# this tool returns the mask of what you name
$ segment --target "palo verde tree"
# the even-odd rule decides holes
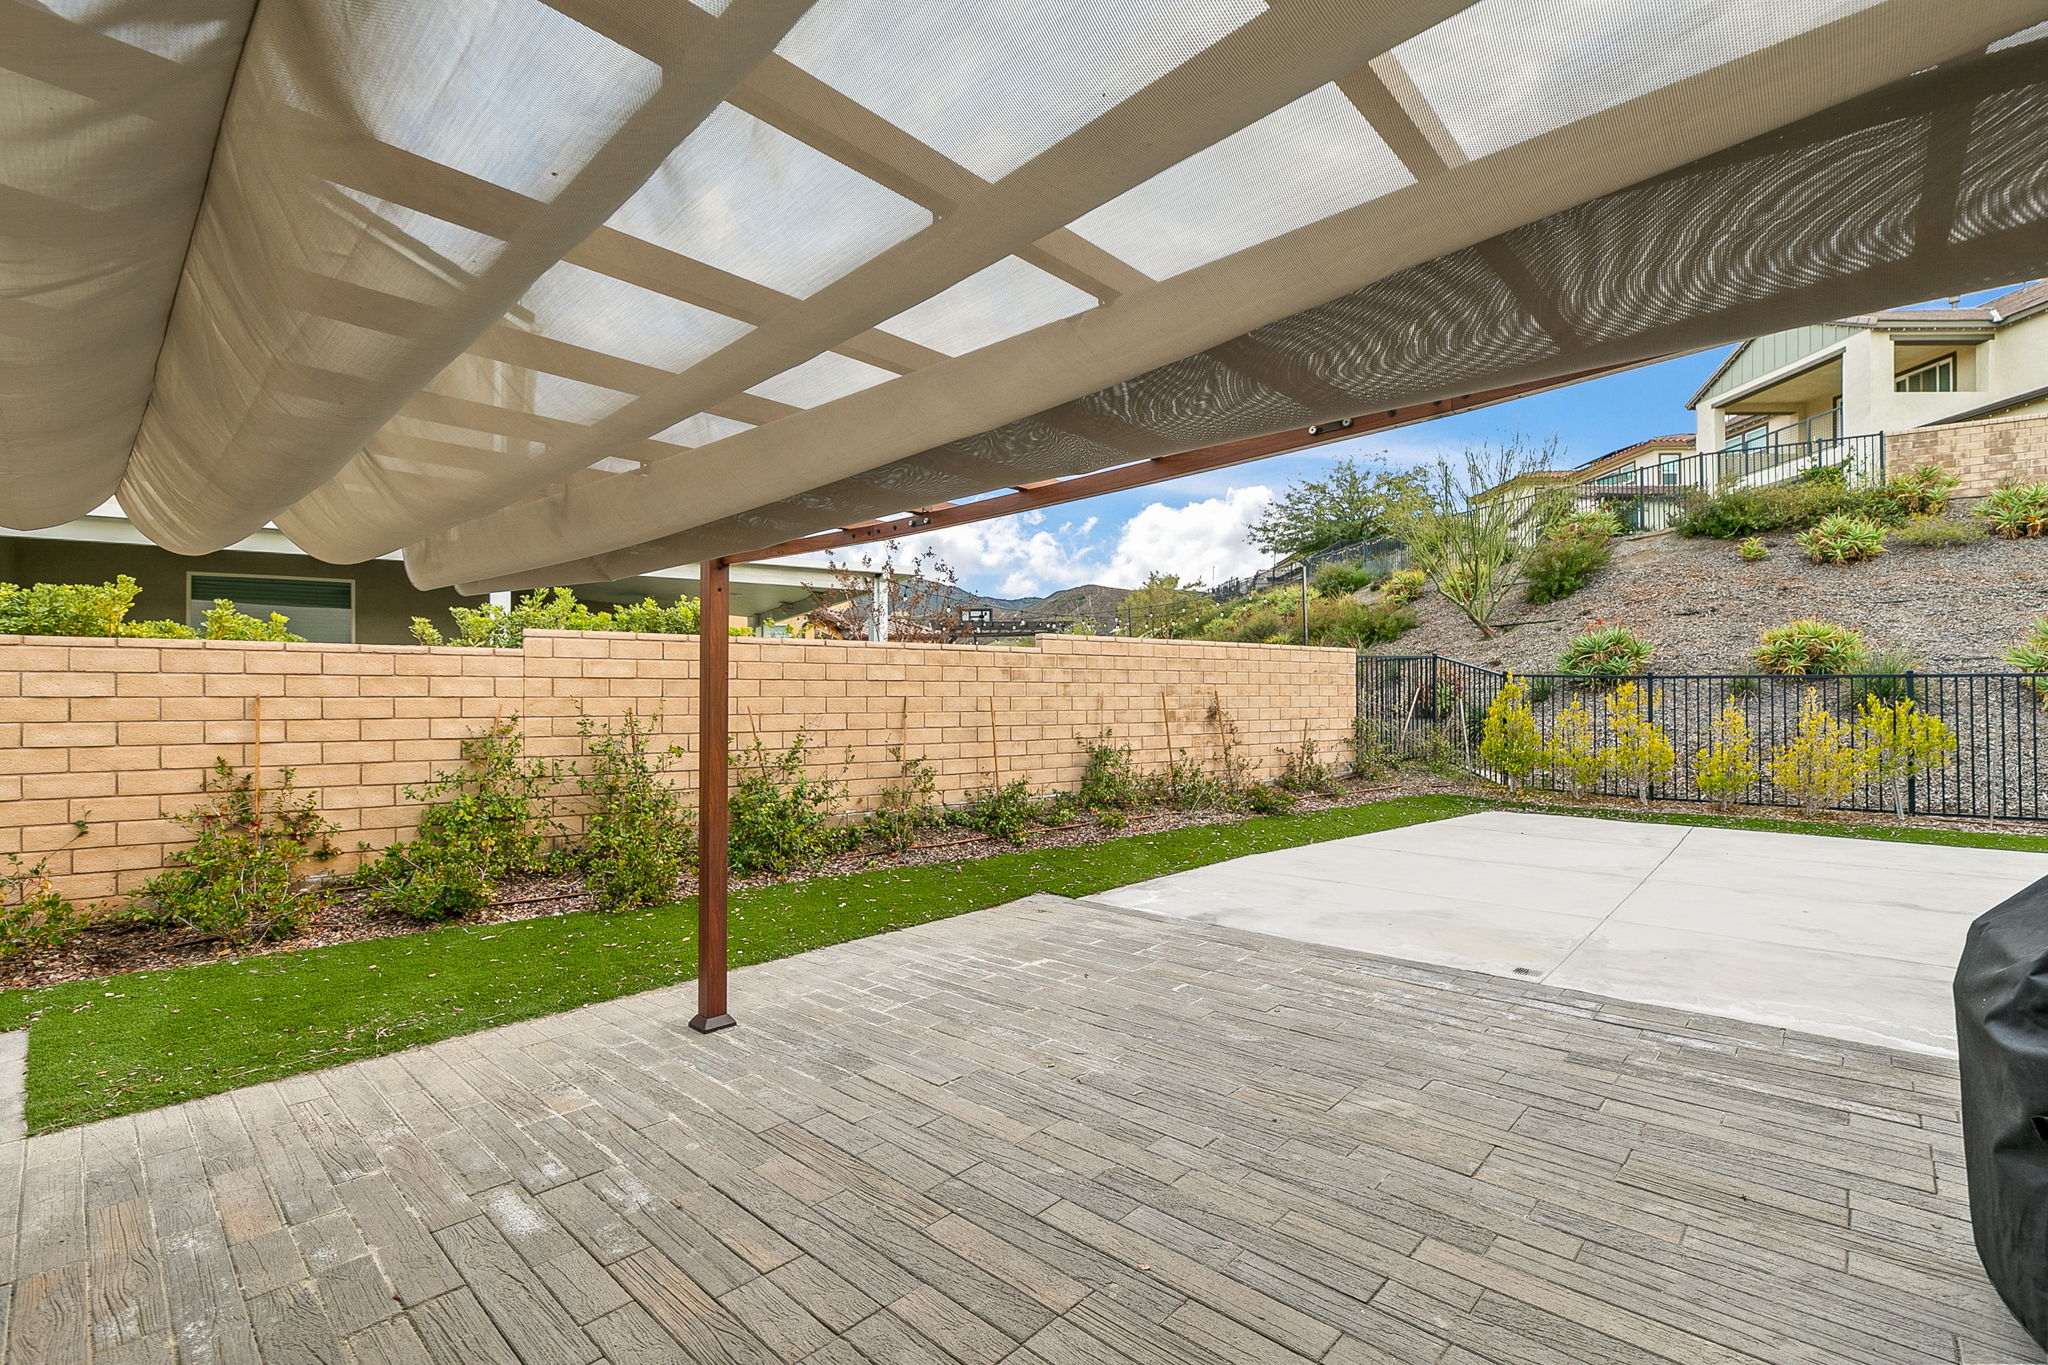
[[[1904,817],[1908,783],[1945,766],[1958,744],[1952,730],[1941,718],[1921,710],[1912,699],[1903,697],[1890,704],[1875,694],[1866,695],[1854,724],[1866,775],[1891,795],[1895,816]]]
[[[1395,533],[1428,502],[1428,477],[1423,471],[1391,469],[1374,460],[1344,458],[1333,461],[1324,477],[1290,483],[1249,528],[1250,544],[1275,556],[1292,557]]]
[[[1402,527],[1413,562],[1442,594],[1462,611],[1486,638],[1492,638],[1491,616],[1521,579],[1523,565],[1547,527],[1570,510],[1554,491],[1528,496],[1517,478],[1550,466],[1561,453],[1556,437],[1536,448],[1517,436],[1502,444],[1468,446],[1456,462],[1443,458],[1425,474],[1427,499]]]
[[[1640,805],[1647,807],[1651,785],[1669,779],[1675,769],[1676,755],[1668,737],[1649,715],[1660,694],[1655,692],[1646,693],[1638,683],[1630,679],[1611,691],[1605,699],[1610,740],[1605,751],[1608,769],[1635,788]]]
[[[1484,718],[1479,755],[1483,763],[1501,775],[1510,792],[1517,792],[1525,780],[1543,763],[1545,750],[1542,734],[1529,703],[1529,690],[1526,682],[1510,673],[1490,704]]]

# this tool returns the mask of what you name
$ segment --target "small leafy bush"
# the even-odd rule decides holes
[[[274,941],[289,935],[326,904],[322,890],[299,885],[297,867],[307,857],[331,857],[334,826],[320,815],[316,795],[295,793],[293,770],[283,769],[276,784],[258,795],[251,773],[237,771],[222,757],[203,783],[204,801],[192,811],[170,817],[194,832],[194,843],[167,856],[168,868],[144,884],[131,900],[126,916],[142,923],[179,926],[235,946]]]
[[[1632,679],[1615,688],[1606,696],[1609,742],[1603,755],[1608,772],[1634,787],[1641,805],[1647,807],[1651,786],[1669,779],[1675,769],[1675,752],[1666,732],[1652,720],[1651,712],[1662,693],[1645,691]]]
[[[1484,719],[1479,754],[1482,763],[1500,774],[1511,792],[1517,791],[1528,777],[1544,762],[1544,744],[1539,725],[1530,707],[1527,683],[1510,673],[1490,704]]]
[[[988,837],[1018,844],[1026,843],[1025,834],[1041,813],[1039,804],[1032,795],[1028,780],[1020,778],[1005,784],[993,784],[969,792],[965,804],[952,812],[953,823]]]
[[[1956,737],[1944,721],[1919,709],[1911,698],[1888,701],[1875,696],[1865,696],[1856,716],[1856,732],[1862,751],[1864,773],[1892,795],[1895,816],[1904,817],[1908,782],[1933,772],[1946,765],[1957,746]]]
[[[1325,565],[1315,573],[1311,581],[1312,590],[1320,597],[1350,596],[1368,586],[1374,577],[1362,564],[1338,562]]]
[[[2005,539],[2038,538],[2048,529],[2048,482],[2022,485],[2011,485],[1995,490],[1985,502],[1980,514],[1995,535]]]
[[[1425,588],[1427,580],[1425,573],[1418,569],[1404,569],[1393,572],[1381,587],[1381,598],[1397,603],[1409,603],[1419,598]]]
[[[356,873],[358,883],[370,887],[369,904],[376,909],[423,921],[438,921],[470,913],[489,904],[495,894],[495,878],[541,870],[547,859],[547,844],[560,829],[536,808],[545,805],[549,788],[560,779],[559,765],[525,758],[518,717],[498,721],[464,740],[459,749],[464,768],[436,773],[429,784],[404,789],[407,800],[426,803],[413,839],[389,846],[379,858]]]
[[[809,733],[800,730],[788,749],[771,753],[757,735],[746,748],[733,751],[735,779],[730,798],[730,861],[735,875],[782,874],[813,867],[849,848],[858,835],[834,823],[846,795],[844,784],[829,778],[812,778],[808,772]]]
[[[490,604],[475,608],[457,607],[449,609],[456,633],[449,637],[423,617],[412,618],[411,633],[420,644],[497,648],[518,648],[527,630],[618,632],[695,635],[699,625],[699,601],[679,596],[673,604],[663,604],[650,597],[637,603],[595,612],[564,586],[530,592],[507,607]],[[743,628],[733,628],[732,634],[750,634]]]
[[[1762,671],[1785,676],[1849,673],[1866,660],[1869,652],[1860,635],[1838,624],[1803,618],[1762,632],[1752,659]]]
[[[1849,669],[1852,680],[1848,703],[1853,708],[1860,707],[1866,698],[1875,697],[1887,703],[1908,696],[1908,684],[1904,675],[1917,669],[1918,661],[1911,653],[1902,649],[1892,648],[1877,652]]]
[[[1281,774],[1270,784],[1293,794],[1328,794],[1337,790],[1337,778],[1331,767],[1320,758],[1320,745],[1314,738],[1304,733],[1300,746],[1296,748],[1282,747],[1279,752],[1283,764]],[[1260,790],[1255,785],[1251,790]]]
[[[1398,755],[1387,726],[1382,722],[1366,716],[1356,716],[1353,721],[1352,742],[1352,776],[1365,780],[1373,780],[1384,776],[1395,767]]]
[[[1602,782],[1608,772],[1608,755],[1600,743],[1594,718],[1582,699],[1575,696],[1555,718],[1545,749],[1544,765],[1560,782],[1571,797],[1583,800]]]
[[[130,638],[254,640],[300,642],[304,638],[289,632],[287,618],[274,612],[264,621],[239,613],[230,601],[218,598],[203,618],[203,630],[196,631],[181,622],[166,620],[135,622],[126,619],[141,586],[125,573],[111,582],[96,585],[38,584],[28,587],[0,582],[0,633]]]
[[[1559,656],[1559,670],[1566,674],[1579,677],[1619,677],[1642,673],[1654,655],[1654,643],[1622,625],[1606,625],[1596,622],[1593,627],[1570,640]]]
[[[1105,730],[1094,742],[1084,746],[1085,766],[1081,782],[1075,797],[1079,807],[1093,813],[1100,822],[1109,828],[1121,828],[1128,823],[1129,813],[1142,807],[1147,800],[1143,781],[1134,767],[1132,746],[1114,742],[1112,732]]]
[[[629,710],[614,722],[584,716],[578,726],[587,754],[587,765],[576,781],[587,807],[580,853],[586,888],[595,894],[600,909],[617,910],[672,901],[690,850],[691,821],[681,796],[666,777],[670,764],[681,755],[677,746],[660,746],[653,736],[660,719],[657,714],[644,722]],[[739,799],[735,792],[733,827],[739,829]],[[739,847],[735,839],[733,860],[737,871]]]
[[[2028,635],[2005,652],[2005,661],[2024,674],[2039,675],[2029,679],[2030,684],[2042,700],[2048,701],[2048,618],[2036,619],[2030,628]]]
[[[1949,548],[1978,543],[1986,539],[1988,534],[1984,523],[1931,514],[1913,516],[1889,532],[1889,538],[1894,543],[1920,548]]]
[[[1605,540],[1619,537],[1626,532],[1621,520],[1612,510],[1604,507],[1597,507],[1573,512],[1560,519],[1551,529],[1551,533],[1557,535],[1576,535]]]
[[[1253,784],[1245,794],[1245,808],[1255,815],[1273,815],[1289,813],[1298,805],[1299,797],[1296,791],[1274,784]]]
[[[57,947],[70,940],[84,924],[84,917],[70,901],[54,889],[43,858],[30,865],[13,853],[0,855],[0,957],[13,957],[33,950]]]
[[[1885,552],[1883,527],[1873,520],[1845,513],[1828,515],[1811,528],[1799,534],[1796,539],[1813,563],[1845,564],[1869,559]]]
[[[1847,514],[1886,524],[1905,519],[1907,506],[1878,488],[1848,488],[1838,468],[1828,468],[1774,484],[1733,486],[1710,497],[1691,497],[1673,526],[1685,536],[1733,540],[1775,530],[1808,528],[1833,515]]]
[[[1769,547],[1758,536],[1748,536],[1738,544],[1738,555],[1743,562],[1750,563],[1762,562],[1770,557]]]
[[[1862,780],[1866,769],[1864,751],[1852,741],[1847,729],[1820,702],[1817,688],[1806,688],[1798,724],[1793,736],[1775,751],[1767,767],[1773,784],[1797,803],[1810,816],[1848,797]]]
[[[1720,809],[1727,810],[1759,781],[1760,772],[1753,754],[1754,742],[1747,718],[1741,707],[1729,701],[1723,707],[1713,725],[1708,743],[1695,752],[1693,759],[1693,783],[1699,794]]]
[[[1231,804],[1231,795],[1226,783],[1211,774],[1183,748],[1163,771],[1150,774],[1143,780],[1147,803],[1183,811],[1225,808]]]
[[[1960,482],[1959,478],[1939,465],[1928,464],[1888,478],[1881,491],[1883,496],[1898,506],[1903,514],[1910,516],[1938,515],[1944,512],[1949,498]]]
[[[200,633],[205,639],[304,643],[304,637],[289,631],[287,617],[275,611],[262,620],[239,612],[231,600],[215,598],[214,605],[202,616],[202,629]]]
[[[890,852],[903,852],[913,847],[921,834],[946,823],[946,814],[936,795],[937,785],[936,771],[924,759],[906,756],[901,746],[892,746],[888,752],[899,768],[895,777],[880,790],[877,807],[858,825],[862,841]]]
[[[1583,588],[1595,573],[1609,564],[1612,554],[1605,530],[1568,522],[1564,527],[1544,537],[1530,553],[1525,565],[1525,596],[1530,603],[1545,604],[1565,599]]]

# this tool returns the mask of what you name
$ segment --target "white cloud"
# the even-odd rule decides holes
[[[1245,488],[1231,488],[1222,496],[1174,507],[1161,503],[1150,504],[1125,523],[1103,581],[1115,586],[1137,587],[1153,572],[1176,574],[1185,582],[1196,578],[1208,584],[1247,573],[1265,564],[1267,557],[1250,546],[1245,537],[1248,526],[1274,498],[1271,489],[1261,484]]]

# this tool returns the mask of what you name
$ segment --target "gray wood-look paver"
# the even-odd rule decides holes
[[[334,1070],[27,1141],[0,1141],[0,1323],[6,1365],[121,1362],[362,1365],[1227,1365],[1303,1361],[1334,1365],[1910,1365],[2044,1359],[2011,1322],[1974,1262],[1960,1167],[1955,1066],[1943,1059],[1042,896],[1014,905],[746,970],[735,982],[743,1027],[706,1039],[689,1032],[690,990],[664,990]]]

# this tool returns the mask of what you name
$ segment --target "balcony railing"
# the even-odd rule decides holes
[[[1614,511],[1628,531],[1664,530],[1675,522],[1687,497],[1699,492],[1710,494],[1735,487],[1771,485],[1838,469],[1851,486],[1882,482],[1885,477],[1885,447],[1882,433],[1746,446],[1668,458],[1653,466],[1644,466],[1567,487],[1580,507],[1606,507]]]

